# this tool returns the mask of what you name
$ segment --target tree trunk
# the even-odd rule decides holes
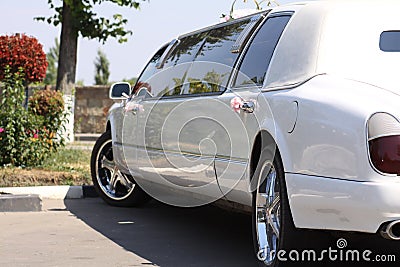
[[[60,47],[58,67],[57,80],[56,89],[61,91],[66,95],[72,95],[74,87],[75,81],[76,72],[77,56],[78,34],[78,30],[74,28],[73,23],[73,19],[71,9],[65,2],[63,2],[62,21],[62,25],[60,41]]]
[[[65,109],[67,116],[67,122],[65,126],[65,129],[62,134],[68,144],[74,141],[74,108],[75,104],[74,89],[76,73],[77,56],[78,34],[78,29],[74,28],[73,19],[71,8],[63,1],[62,21],[62,25],[60,41],[60,46],[57,79],[56,89],[61,91],[63,94]]]

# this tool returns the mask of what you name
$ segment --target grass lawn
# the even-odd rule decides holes
[[[32,186],[64,185],[92,185],[90,174],[90,160],[91,150],[71,148],[64,148],[53,154],[44,162],[42,166],[31,168],[0,167],[0,187]]]

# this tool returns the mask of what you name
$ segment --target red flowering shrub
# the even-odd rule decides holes
[[[4,79],[4,70],[7,65],[10,66],[11,73],[17,73],[21,67],[24,71],[25,76],[24,79],[26,85],[32,82],[40,82],[45,78],[47,66],[46,54],[44,53],[43,48],[36,38],[28,36],[24,34],[16,34],[9,36],[0,36],[0,80]]]
[[[64,111],[64,101],[61,92],[48,89],[43,90],[35,90],[33,95],[29,99],[29,107],[32,111],[33,114],[48,117],[61,115]]]
[[[63,125],[66,121],[66,115],[64,112],[64,101],[62,95],[59,91],[50,90],[49,88],[44,90],[36,90],[33,95],[29,98],[29,102],[28,104],[30,113],[41,118],[41,137],[45,138],[49,141],[56,137],[59,141],[63,138],[59,135]],[[57,143],[56,145],[63,145]],[[55,145],[53,148],[57,148]]]

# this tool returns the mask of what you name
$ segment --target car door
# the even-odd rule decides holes
[[[271,125],[270,129],[274,129],[274,117],[267,98],[260,94],[268,68],[279,40],[290,18],[291,13],[282,13],[278,14],[270,14],[258,28],[242,54],[235,69],[237,70],[232,77],[230,83],[230,89],[219,97],[219,101],[227,106],[231,106],[237,116],[235,120],[235,129],[230,134],[232,142],[232,149],[230,155],[223,151],[216,160],[215,164],[218,182],[226,199],[241,203],[247,205],[251,204],[251,194],[249,194],[249,180],[248,173],[250,154],[252,150],[255,136],[260,130],[260,125],[264,124]]]
[[[230,135],[225,129],[231,120],[230,116],[236,116],[229,107],[221,103],[218,99],[225,90],[234,64],[239,54],[232,50],[238,40],[254,21],[250,17],[232,22],[182,38],[175,51],[170,54],[162,72],[155,76],[151,83],[160,88],[166,88],[159,93],[160,98],[146,99],[143,103],[143,111],[139,117],[139,127],[142,132],[139,147],[144,148],[138,150],[138,164],[145,180],[160,184],[173,192],[165,194],[162,190],[156,192],[156,197],[170,204],[181,206],[196,206],[212,202],[223,197],[215,172],[215,159],[221,150],[230,149],[225,144]],[[154,192],[155,188],[152,184],[147,187]],[[177,194],[185,196],[172,197]]]
[[[118,153],[115,153],[119,161],[124,163],[133,177],[137,177],[139,175],[137,165],[137,141],[138,136],[137,123],[137,115],[141,108],[141,101],[149,95],[148,86],[145,81],[154,74],[157,70],[156,66],[167,47],[168,46],[163,46],[151,59],[146,66],[141,74],[132,91],[132,95],[126,101],[122,109],[122,114],[120,115],[117,140],[120,140],[117,145]]]
[[[248,18],[215,28],[211,30],[202,48],[197,55],[191,67],[188,72],[182,94],[186,98],[179,109],[180,118],[173,121],[179,121],[180,127],[179,143],[181,149],[197,156],[199,162],[208,166],[216,172],[216,162],[230,162],[234,160],[241,168],[237,173],[244,173],[243,168],[246,164],[246,157],[248,153],[247,135],[241,119],[231,105],[231,102],[237,95],[224,93],[231,75],[233,67],[239,56],[238,50],[238,40],[243,40],[248,32],[255,26],[262,16],[258,15],[252,18]],[[221,189],[221,185],[218,180],[210,186],[205,186],[200,193],[207,195],[209,203],[222,198],[226,195]],[[236,173],[232,180],[237,176],[242,177]]]
[[[188,192],[197,196],[205,194],[209,191],[219,192],[214,169],[213,161],[211,157],[200,158],[197,152],[182,145],[179,141],[179,134],[185,132],[184,123],[187,117],[193,115],[195,107],[187,109],[182,107],[188,107],[185,103],[188,99],[180,94],[184,89],[188,73],[194,59],[199,50],[203,45],[208,33],[208,29],[200,32],[181,37],[174,51],[168,51],[159,67],[162,68],[157,74],[150,78],[147,83],[152,95],[141,101],[141,109],[138,114],[138,138],[137,142],[138,152],[138,165],[141,176],[141,186],[155,198],[172,205],[183,206],[195,206],[205,204],[197,197],[182,197],[181,194]],[[212,188],[209,190],[202,190],[205,188]]]

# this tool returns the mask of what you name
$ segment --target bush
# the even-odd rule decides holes
[[[47,138],[49,142],[53,147],[53,149],[57,149],[59,145],[63,144],[64,140],[60,134],[64,130],[64,126],[66,121],[66,114],[64,111],[64,103],[62,95],[60,92],[49,89],[43,90],[36,90],[33,95],[29,100],[29,112],[34,115],[39,117],[41,122],[42,136]],[[51,142],[55,138],[61,142]]]
[[[1,134],[0,147],[1,151],[0,162],[1,165],[9,164],[18,166],[33,163],[36,159],[41,157],[41,153],[38,151],[35,152],[37,135],[34,125],[35,123],[35,119],[30,117],[28,113],[24,108],[22,104],[24,100],[23,72],[21,68],[17,73],[11,73],[11,68],[7,66],[4,71],[3,86],[0,109],[0,124]]]
[[[19,68],[23,68],[25,74],[24,79],[25,86],[33,82],[40,82],[45,78],[47,66],[46,54],[44,53],[43,48],[36,38],[28,36],[24,34],[16,34],[9,36],[0,36],[0,80],[4,79],[5,75],[4,71],[6,66],[9,66],[11,73],[18,73]]]
[[[23,103],[25,98],[24,81],[25,74],[21,68],[13,74],[11,67],[7,66],[4,70],[3,87],[0,106],[0,165],[27,166],[31,166],[40,165],[47,156],[53,151],[64,144],[63,138],[57,135],[65,119],[64,113],[59,109],[63,107],[62,97],[55,93],[36,93],[32,98],[29,104],[30,108],[28,110],[24,108]],[[42,105],[39,110],[39,105]]]

